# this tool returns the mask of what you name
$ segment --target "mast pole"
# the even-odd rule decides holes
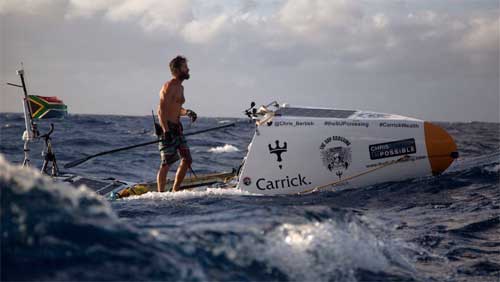
[[[16,72],[20,77],[24,94],[23,103],[23,107],[25,123],[25,130],[23,134],[22,139],[24,141],[24,145],[23,149],[24,151],[24,155],[23,166],[30,166],[30,152],[29,143],[34,139],[38,137],[38,131],[35,123],[33,122],[31,105],[29,103],[29,98],[24,78],[24,71],[25,70],[21,69]]]
[[[23,105],[25,122],[25,126],[28,137],[30,140],[36,137],[37,137],[37,133],[36,126],[33,122],[32,117],[32,111],[31,106],[29,103],[29,98],[24,78],[24,70],[22,69],[17,71],[17,73],[20,77],[24,94]],[[23,138],[24,140],[24,135]]]

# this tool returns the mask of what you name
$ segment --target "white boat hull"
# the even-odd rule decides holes
[[[370,185],[383,182],[396,181],[429,175],[433,173],[441,173],[454,160],[449,155],[457,149],[452,139],[444,131],[432,124],[416,119],[393,115],[356,111],[339,111],[340,115],[349,117],[329,117],[336,115],[334,110],[328,110],[316,117],[295,116],[293,110],[287,115],[276,115],[259,126],[248,149],[248,154],[239,176],[238,188],[252,193],[263,194],[292,194],[304,192],[323,185],[325,189],[349,188]],[[448,138],[434,136],[441,130]],[[442,148],[436,148],[434,142],[441,142]],[[307,112],[314,113],[314,109],[307,109]],[[429,146],[433,146],[434,150],[429,151]],[[435,165],[435,161],[444,163]]]

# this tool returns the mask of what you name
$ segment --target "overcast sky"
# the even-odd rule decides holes
[[[164,82],[171,78],[167,63],[178,53],[190,59],[191,79],[185,82],[186,107],[197,111],[200,116],[242,116],[241,112],[252,100],[262,105],[275,100],[297,105],[360,109],[401,114],[432,121],[499,121],[499,63],[499,1],[450,0],[446,1],[416,0],[412,1],[270,0],[265,1],[165,0],[1,0],[0,4],[1,28],[1,81],[0,112],[21,111],[20,90],[5,85],[5,81],[19,83],[16,71],[23,61],[30,93],[48,96],[57,95],[68,105],[70,113],[148,115],[158,102],[158,92]]]

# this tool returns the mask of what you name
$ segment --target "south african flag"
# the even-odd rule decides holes
[[[34,95],[29,95],[29,102],[31,107],[32,113],[32,119],[44,119],[57,118],[61,119],[67,116],[67,106],[63,102],[63,101],[58,98],[54,96],[50,97]]]

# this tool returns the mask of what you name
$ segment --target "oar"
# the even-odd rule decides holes
[[[107,151],[102,152],[80,159],[71,162],[64,165],[64,168],[68,169],[74,167],[91,159],[100,156],[104,155],[118,152],[135,148],[148,145],[157,143],[162,141],[160,138],[159,140],[151,141],[134,145],[128,146]],[[190,136],[211,131],[218,130],[224,128],[230,127],[235,125],[235,123],[229,123],[231,124],[227,124],[215,127],[188,133],[184,134],[184,136]]]

